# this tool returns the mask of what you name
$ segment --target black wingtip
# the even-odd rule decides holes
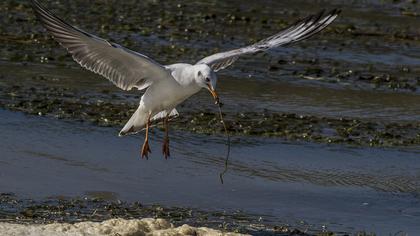
[[[313,15],[314,20],[315,18],[314,22],[316,22],[320,20],[324,15],[325,11],[325,9],[323,9],[317,14]]]
[[[327,13],[326,9],[321,9],[318,13],[310,15],[303,19],[298,20],[293,24],[291,25],[297,25],[303,22],[307,23],[313,21],[318,21],[322,18],[328,16],[337,16],[341,13],[341,9],[336,8],[334,9],[333,9]]]
[[[339,15],[340,14],[342,10],[340,9],[336,9],[338,8],[334,9],[328,14],[333,15]]]
[[[327,11],[324,9],[323,9],[319,12],[322,13],[322,16],[338,16],[342,11],[341,9],[335,8],[333,9],[327,13],[325,14],[323,14]],[[318,12],[317,16],[319,14]]]
[[[44,8],[43,6],[39,1],[35,0],[31,0],[31,3],[32,7],[35,11],[39,11],[39,9],[43,9]]]

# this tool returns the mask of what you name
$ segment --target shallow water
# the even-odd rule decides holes
[[[359,118],[372,120],[418,122],[420,118],[420,111],[419,107],[420,95],[411,93],[363,90],[351,88],[342,88],[322,86],[308,82],[298,83],[291,81],[286,77],[276,81],[262,78],[237,78],[221,74],[218,88],[222,101],[225,105],[224,112],[244,112],[269,110],[273,112],[286,113],[308,114],[318,116]],[[7,71],[7,77],[0,80],[0,84],[22,84],[36,86],[48,84],[50,86],[66,88],[74,88],[84,94],[91,94],[96,93],[99,98],[105,89],[123,98],[127,93],[116,88],[108,81],[100,77],[77,67],[73,68],[58,67],[35,64],[31,64],[24,66],[6,62],[0,62],[0,71]],[[197,107],[216,110],[209,94],[204,91],[199,94],[197,99],[190,99],[180,106],[180,111],[197,111]],[[128,101],[126,97],[124,102],[138,103],[140,93],[136,91],[131,91],[132,96],[137,94]],[[55,79],[48,81],[33,80],[35,75]]]
[[[220,184],[218,174],[222,170],[225,151],[224,137],[194,135],[181,132],[172,132],[172,157],[166,161],[160,153],[162,135],[159,131],[153,132],[151,145],[153,153],[148,161],[139,159],[140,137],[116,138],[117,130],[113,128],[100,128],[78,123],[60,121],[48,118],[40,118],[1,110],[0,115],[0,133],[2,156],[0,164],[0,189],[15,193],[24,198],[43,198],[51,196],[77,196],[84,195],[143,202],[147,204],[158,203],[170,206],[183,206],[209,210],[242,210],[249,214],[259,215],[269,222],[286,223],[299,227],[323,228],[336,231],[355,232],[360,230],[373,231],[380,235],[402,231],[410,233],[419,232],[420,208],[419,194],[420,188],[420,150],[405,150],[365,148],[347,148],[336,145],[322,145],[302,143],[294,144],[265,138],[233,138],[231,166],[225,177],[225,185]]]

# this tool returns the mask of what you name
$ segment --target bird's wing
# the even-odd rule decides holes
[[[161,79],[170,78],[170,74],[163,66],[146,56],[136,52],[132,51],[121,46],[85,32],[74,27],[65,22],[53,14],[39,3],[37,0],[32,0],[32,6],[37,16],[46,28],[59,43],[72,55],[73,59],[83,67],[89,70],[101,75],[109,80],[118,87],[124,90],[129,90],[134,87],[140,90],[144,89],[151,85],[154,81]]]
[[[318,14],[310,16],[291,25],[274,35],[249,46],[225,52],[217,53],[202,59],[196,64],[208,64],[215,72],[224,69],[232,64],[241,56],[247,54],[251,54],[281,46],[283,46],[306,39],[322,30],[335,20],[340,12],[340,10],[335,9],[325,15],[323,10]]]

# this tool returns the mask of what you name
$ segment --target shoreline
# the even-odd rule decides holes
[[[2,234],[13,236],[14,235],[39,235],[50,236],[90,235],[94,236],[117,235],[121,236],[142,235],[188,235],[207,236],[218,235],[237,236],[248,235],[238,233],[226,232],[205,227],[192,227],[186,224],[177,227],[165,220],[160,218],[154,219],[155,218],[132,219],[128,220],[119,218],[115,218],[99,222],[85,221],[71,224],[67,223],[34,224],[24,224],[4,223],[0,222],[0,230]]]
[[[131,220],[135,220],[134,225],[146,222],[155,221],[158,226],[163,224],[162,230],[169,229],[168,233],[178,232],[182,231],[187,232],[195,232],[199,235],[203,235],[202,233],[216,234],[221,232],[225,233],[230,232],[234,235],[248,234],[255,235],[273,235],[277,233],[284,235],[292,235],[297,234],[305,236],[321,233],[319,230],[300,230],[288,225],[276,225],[275,222],[266,222],[259,216],[249,215],[243,212],[237,211],[232,212],[226,211],[207,211],[182,207],[167,207],[159,205],[144,205],[138,202],[131,203],[118,200],[104,200],[99,197],[95,198],[89,197],[54,197],[43,200],[21,199],[10,193],[0,193],[0,229],[10,228],[10,226],[22,225],[25,227],[17,227],[22,230],[29,229],[28,226],[40,226],[45,229],[44,225],[55,224],[45,228],[58,229],[61,227],[69,229],[68,224],[79,224],[83,222],[94,222],[99,223],[109,221],[116,221],[120,225],[129,224]],[[41,230],[36,227],[31,230]],[[72,228],[77,231],[77,226]],[[143,230],[141,226],[138,230]]]
[[[246,111],[237,113],[224,110],[225,119],[229,133],[234,136],[275,137],[290,141],[307,141],[317,143],[340,144],[365,147],[395,147],[420,148],[420,121],[386,121],[345,117],[333,117],[292,113],[285,113],[266,110],[259,112]],[[132,98],[120,98],[117,94],[107,93],[100,94],[88,93],[81,90],[39,84],[24,85],[26,84],[13,82],[7,86],[0,84],[0,107],[12,111],[18,111],[37,116],[46,116],[52,118],[92,123],[94,125],[105,127],[122,127],[136,109],[136,105],[131,102]],[[215,110],[203,109],[195,106],[196,111],[191,111],[195,107],[188,107],[189,111],[182,111],[180,115],[171,122],[171,129],[180,130],[195,133],[208,135],[217,134],[221,135],[225,132],[219,124],[219,119]],[[159,123],[157,128],[161,128]]]

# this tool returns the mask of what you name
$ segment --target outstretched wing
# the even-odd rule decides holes
[[[132,51],[121,46],[90,34],[76,28],[63,21],[44,7],[36,0],[32,0],[32,6],[37,16],[45,27],[60,44],[72,55],[73,59],[83,67],[89,70],[101,75],[109,80],[118,87],[124,90],[129,90],[135,87],[141,90],[146,88],[151,85],[154,81],[170,77],[170,75],[164,67],[146,56],[136,52]]]
[[[202,59],[196,64],[208,64],[215,72],[224,69],[232,64],[241,56],[247,54],[251,54],[281,46],[283,46],[306,39],[322,30],[334,21],[340,12],[341,11],[336,9],[324,15],[324,11],[322,11],[318,14],[310,16],[293,24],[274,35],[249,46],[225,52],[217,53]]]

